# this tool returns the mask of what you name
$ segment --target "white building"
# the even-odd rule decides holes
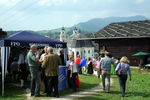
[[[85,40],[82,38],[86,38],[84,35],[80,34],[79,30],[76,28],[73,30],[73,34],[71,36],[67,37],[64,36],[67,36],[64,28],[63,27],[60,33],[60,41],[63,41],[64,39],[64,42],[67,42],[68,51],[68,55],[72,55],[75,59],[77,56],[78,55],[80,55],[83,59],[84,55],[86,57],[93,57],[94,55],[94,46],[91,40]],[[63,32],[63,36],[62,34]]]
[[[66,42],[67,38],[66,31],[65,33],[65,28],[63,26],[60,32],[60,41]]]

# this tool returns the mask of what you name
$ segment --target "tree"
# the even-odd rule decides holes
[[[0,38],[3,38],[7,36],[7,32],[3,31],[1,27],[0,30]]]

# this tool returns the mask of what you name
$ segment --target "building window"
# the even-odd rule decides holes
[[[72,50],[72,56],[74,56],[74,52]]]
[[[88,50],[89,55],[90,54],[90,50]]]
[[[76,55],[79,55],[79,52],[77,50]]]
[[[84,51],[84,55],[86,53],[85,49]]]

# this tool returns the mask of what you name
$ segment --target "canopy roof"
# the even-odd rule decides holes
[[[58,40],[51,39],[47,37],[36,34],[31,33],[26,31],[21,31],[23,32],[19,32],[9,36],[10,37],[7,37],[0,41],[0,46],[7,46],[14,47],[12,46],[21,47],[29,46],[33,44],[37,44],[39,46],[51,46],[57,48],[66,48],[66,43],[64,42],[62,42]]]
[[[133,56],[139,56],[150,55],[150,53],[144,52],[138,52],[132,55]]]

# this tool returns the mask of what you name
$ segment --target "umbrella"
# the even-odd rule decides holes
[[[132,55],[133,56],[139,56],[150,55],[150,53],[144,52],[139,52]]]
[[[150,67],[150,64],[147,64],[144,66],[149,67]]]
[[[99,53],[97,52],[93,52],[94,55],[99,55]]]

